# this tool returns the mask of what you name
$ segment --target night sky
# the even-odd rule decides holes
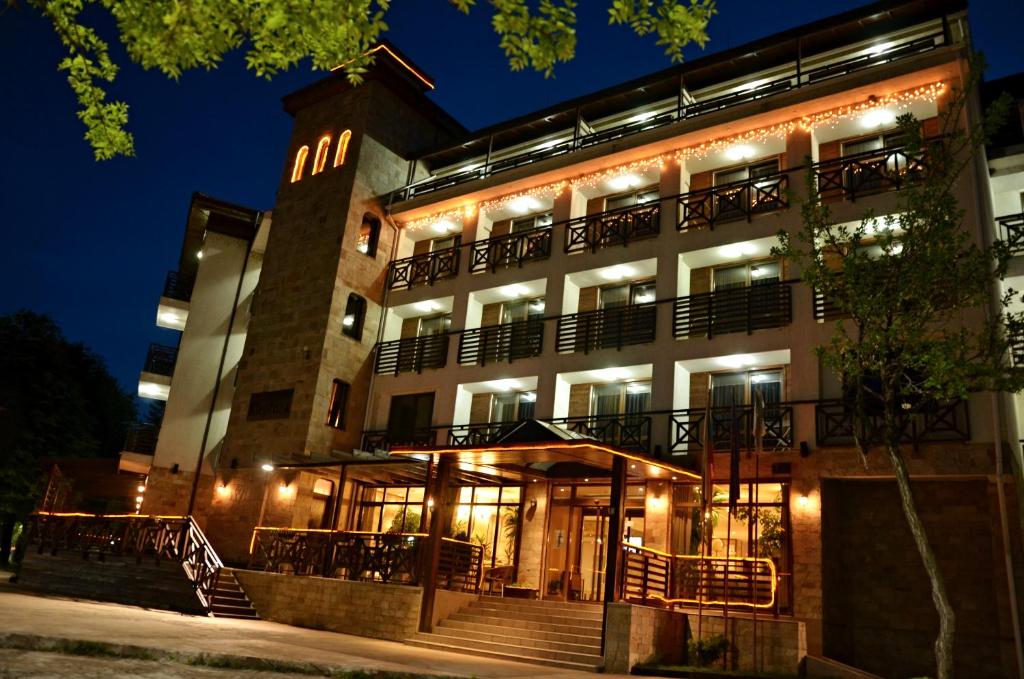
[[[304,67],[265,82],[245,70],[241,52],[229,56],[217,71],[187,73],[178,83],[129,63],[102,11],[95,14],[122,70],[112,92],[129,103],[137,157],[96,163],[83,138],[72,93],[56,66],[64,52],[49,26],[32,8],[6,11],[0,24],[0,314],[24,308],[52,314],[70,339],[84,342],[106,359],[113,373],[133,394],[149,342],[176,343],[175,332],[155,327],[156,308],[166,272],[176,266],[189,199],[193,190],[261,209],[272,208],[292,119],[281,110],[280,97],[323,76]],[[548,80],[532,72],[510,73],[490,28],[486,2],[466,18],[442,0],[404,0],[391,5],[388,38],[438,82],[433,99],[471,130],[669,66],[653,38],[639,39],[626,28],[607,26],[607,0],[580,2],[577,56]],[[850,0],[824,2],[719,0],[720,14],[711,20],[708,54],[868,3]],[[989,79],[1024,70],[1024,52],[1020,48],[1020,28],[1024,23],[1024,3],[1019,0],[976,0],[970,12],[975,42],[989,57]],[[695,58],[702,50],[690,48],[686,57]]]

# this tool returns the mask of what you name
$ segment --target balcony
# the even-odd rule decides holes
[[[627,245],[632,241],[650,238],[658,235],[660,228],[660,202],[653,202],[615,209],[570,220],[566,223],[565,252],[570,253],[589,251],[594,252],[602,248]]]
[[[460,337],[458,352],[458,361],[460,365],[470,364],[483,365],[496,362],[511,362],[515,360],[537,356],[542,353],[544,325],[541,318],[511,323],[481,327],[464,331]]]
[[[364,430],[360,447],[363,451],[389,450],[391,446],[404,446],[427,447],[437,445],[437,427],[429,427],[431,428],[415,429],[408,431]]]
[[[448,333],[406,338],[376,344],[374,367],[376,374],[397,374],[405,372],[414,372],[419,373],[426,369],[440,368],[446,365],[448,349]]]
[[[448,445],[459,446],[476,446],[493,444],[521,423],[519,420],[509,422],[497,422],[463,425],[453,425],[448,432]]]
[[[899,189],[906,181],[912,181],[925,170],[926,152],[909,155],[904,145],[873,151],[868,151],[818,163],[812,166],[820,195],[824,201],[845,199],[853,201],[860,197]]]
[[[153,343],[155,344],[150,344],[143,370],[145,372],[157,375],[172,376],[174,371],[178,351],[177,347],[166,346]]]
[[[480,240],[470,244],[470,255],[469,272],[474,273],[488,270],[493,272],[500,268],[520,267],[526,262],[550,258],[551,250],[551,235],[552,227],[548,225],[534,229]]]
[[[388,278],[388,287],[392,289],[399,288],[409,289],[419,285],[432,285],[439,280],[455,277],[459,272],[460,252],[460,245],[432,252],[396,260],[390,264]]]
[[[930,405],[905,413],[901,423],[902,441],[916,447],[922,443],[941,441],[969,441],[970,431],[967,402],[959,399]],[[819,446],[854,446],[854,416],[852,406],[840,400],[818,402],[815,409],[816,440]],[[880,442],[884,424],[881,414],[868,413],[865,430],[861,434],[860,439],[872,444]]]
[[[600,415],[551,419],[551,424],[598,440],[603,443],[638,452],[649,452],[651,439],[652,415],[637,412],[636,414]]]
[[[656,334],[656,303],[647,303],[620,307],[609,308],[561,316],[558,320],[556,349],[559,353],[588,352],[595,350],[611,348],[620,349],[625,346],[649,343],[654,341]]]
[[[166,298],[186,302],[190,301],[195,281],[193,277],[188,276],[184,276],[178,271],[168,271],[166,278],[162,296]]]
[[[727,289],[677,298],[673,307],[673,337],[678,338],[689,338],[703,336],[710,338],[717,335],[740,332],[751,334],[754,330],[783,327],[792,322],[792,298],[791,281],[781,282]]]
[[[475,157],[453,155],[459,148],[471,146],[494,149],[494,134],[464,143],[459,147],[447,150],[445,166],[459,169],[411,184],[395,191],[389,197],[388,204],[407,200],[585,149],[716,112],[768,98],[803,87],[919,55],[947,45],[949,41],[943,29],[885,44],[882,49],[871,49],[847,58],[825,63],[820,55],[802,56],[794,42],[794,59],[789,74],[760,83],[753,72],[748,80],[757,84],[729,92],[704,95],[700,93],[693,95],[675,85],[667,86],[675,91],[675,101],[665,110],[648,115],[641,112],[624,123],[617,122],[589,133],[580,133],[588,128],[586,105],[554,115],[547,115],[543,123],[539,120],[523,125],[542,126],[550,119],[576,118],[567,122],[569,138],[554,138],[551,142],[505,155],[500,150]],[[705,90],[715,90],[715,85],[709,85]]]
[[[789,184],[787,171],[769,176],[753,178],[689,192],[677,197],[681,218],[676,227],[682,232],[705,228],[713,230],[716,224],[742,220],[750,222],[755,215],[780,211],[789,207],[788,193]]]
[[[729,452],[734,446],[742,451],[756,448],[758,424],[755,420],[753,405],[727,407],[695,408],[672,411],[670,423],[670,449],[674,452],[693,452],[704,449],[705,431],[710,438],[712,451]],[[770,451],[790,449],[793,444],[793,406],[785,403],[768,403],[762,411],[761,436],[762,450]]]
[[[1016,255],[1024,254],[1024,213],[1001,216],[996,219],[999,226],[999,237],[1006,242],[1010,250],[1011,254]]]
[[[155,451],[160,430],[159,424],[145,423],[131,425],[127,433],[123,451],[148,455],[153,455]]]

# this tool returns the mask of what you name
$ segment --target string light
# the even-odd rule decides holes
[[[485,212],[507,209],[510,203],[526,198],[551,199],[559,195],[567,188],[591,188],[603,182],[627,173],[647,171],[658,165],[663,171],[671,161],[679,163],[687,159],[699,159],[740,144],[755,144],[785,138],[798,129],[809,133],[822,128],[833,128],[844,121],[872,110],[887,108],[907,108],[915,102],[934,102],[946,89],[945,82],[939,82],[887,95],[873,96],[862,102],[839,107],[768,126],[745,131],[731,136],[718,138],[658,155],[510,194],[469,206],[436,214],[403,224],[403,228],[415,230],[451,216],[472,216],[476,210]]]

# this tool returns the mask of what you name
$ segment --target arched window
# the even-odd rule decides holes
[[[297,152],[290,181],[293,183],[301,180],[305,164],[309,150],[309,146],[303,145]]]
[[[317,174],[323,170],[326,165],[328,152],[331,140],[330,135],[325,135],[320,139],[318,143],[313,165],[312,174]]]
[[[375,257],[381,224],[380,220],[371,213],[365,213],[363,217],[358,236],[356,246],[357,251],[370,257]]]
[[[358,341],[361,341],[366,306],[366,302],[364,298],[352,292],[348,297],[344,316],[342,322],[342,333]]]
[[[344,130],[340,136],[333,165],[335,168],[344,164],[348,146],[352,135],[351,130]]]

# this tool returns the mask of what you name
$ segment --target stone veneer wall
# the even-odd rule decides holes
[[[235,569],[234,575],[262,619],[296,626],[388,640],[402,641],[417,633],[423,589],[419,587],[278,574]]]
[[[629,673],[636,664],[653,661],[665,663],[681,663],[685,657],[687,620],[685,614],[664,609],[621,603],[613,603],[606,606],[605,635],[605,673]]]
[[[802,622],[791,618],[774,618],[767,614],[756,620],[756,649],[755,644],[755,622],[748,614],[741,617],[731,615],[727,620],[718,613],[704,614],[698,625],[698,615],[688,612],[688,639],[696,636],[699,625],[701,638],[724,634],[730,643],[728,668],[737,671],[754,671],[784,674],[796,674],[799,665],[807,653],[806,625]]]

